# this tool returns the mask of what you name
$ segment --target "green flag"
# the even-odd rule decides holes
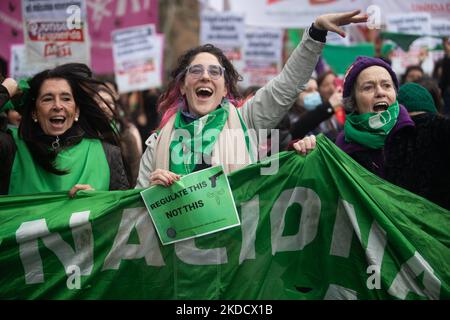
[[[315,150],[305,157],[292,153],[283,153],[229,175],[230,184],[241,222],[241,226],[197,238],[162,246],[140,196],[141,190],[106,192],[82,192],[74,199],[69,199],[65,193],[53,193],[25,196],[0,197],[0,299],[11,299],[252,299],[450,299],[450,212],[416,195],[390,184],[366,171],[321,135]],[[267,166],[278,167],[272,175],[260,174]]]

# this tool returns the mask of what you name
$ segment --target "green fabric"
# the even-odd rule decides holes
[[[26,144],[18,135],[17,128],[11,130],[17,149],[10,178],[9,195],[17,195],[30,194],[44,192],[68,191],[76,184],[89,184],[96,190],[109,190],[110,174],[109,167],[103,147],[100,141],[96,139],[83,139],[79,144],[63,150],[58,153],[55,161],[57,169],[68,169],[70,173],[63,175],[57,175],[48,172],[33,161],[32,156]]]
[[[372,149],[379,149],[384,147],[385,140],[396,123],[399,115],[399,106],[397,101],[382,112],[373,112],[361,114],[352,113],[346,117],[346,121],[344,126],[345,140],[347,142],[355,142]]]
[[[416,83],[410,82],[412,83],[407,83],[401,86],[398,92],[397,98],[398,102],[404,106],[409,112],[413,112],[422,111],[432,113],[437,113],[433,98],[428,90],[422,86]]]
[[[220,299],[224,300],[267,299],[313,299],[353,297],[357,299],[450,299],[450,212],[424,199],[385,181],[367,171],[322,135],[317,137],[317,148],[305,157],[285,152],[231,174],[229,178],[242,226],[172,245],[162,246],[140,196],[142,189],[110,192],[80,192],[75,199],[69,199],[66,192],[0,197],[0,299]],[[261,175],[261,168],[277,165],[279,169],[274,175]],[[79,266],[79,272],[66,272],[65,266]]]
[[[374,56],[376,52],[375,47],[373,43],[358,43],[360,44],[348,45],[325,44],[322,54],[322,56],[326,62],[335,73],[339,75],[344,75],[349,66],[353,63],[358,56]],[[288,52],[292,52],[300,42],[302,32],[300,34],[298,29],[288,29]],[[386,58],[393,49],[393,44],[385,43],[381,49],[381,55]],[[303,31],[303,29],[299,30]]]
[[[228,118],[229,110],[228,100],[223,100],[220,107],[208,114],[190,123],[186,123],[181,115],[181,109],[177,112],[174,124],[174,132],[179,134],[174,136],[169,148],[170,152],[170,171],[179,174],[187,174],[193,172],[197,164],[202,163],[202,157],[210,156],[214,148],[214,145]]]
[[[409,51],[409,48],[412,43],[416,40],[422,37],[444,38],[441,36],[429,35],[409,34],[392,32],[388,32],[384,31],[385,32],[380,32],[380,37],[384,39],[388,39],[393,41],[394,42],[401,48],[406,52]]]
[[[298,45],[303,37],[304,29],[294,28],[290,28],[286,30],[287,37],[287,41],[285,42],[286,46],[287,56],[289,56]]]
[[[359,44],[351,45],[347,46],[343,45],[338,45],[326,44],[323,51],[323,57],[332,70],[339,75],[344,75],[348,68],[355,60],[359,56],[366,56],[373,57],[375,54],[375,47],[373,43],[361,43]],[[390,44],[383,44],[381,51],[382,56],[388,56],[389,52],[391,51],[393,46]]]
[[[322,55],[326,62],[336,74],[340,75],[344,75],[349,66],[353,63],[358,56],[367,56],[371,57],[375,55],[375,49],[373,43],[360,43],[362,44],[348,46],[327,44],[325,46]]]

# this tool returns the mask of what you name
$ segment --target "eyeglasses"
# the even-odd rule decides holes
[[[203,76],[206,67],[201,64],[197,64],[195,65],[191,65],[186,68],[187,74],[189,74],[192,78],[197,79],[198,79]],[[207,68],[208,75],[214,80],[217,80],[224,74],[225,68],[219,65],[209,65]]]

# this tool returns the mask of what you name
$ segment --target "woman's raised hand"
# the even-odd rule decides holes
[[[18,83],[12,78],[7,78],[3,80],[2,84],[7,90],[9,94],[10,98],[11,98],[18,93],[19,93],[20,89],[19,91]]]
[[[353,10],[355,11],[340,13],[335,13],[322,15],[316,18],[315,23],[314,21],[314,26],[319,29],[331,31],[339,34],[340,36],[345,37],[346,35],[342,28],[338,27],[354,23],[367,22],[368,18],[368,14],[363,14],[359,15],[361,10]]]

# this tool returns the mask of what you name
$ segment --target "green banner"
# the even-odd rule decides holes
[[[242,226],[200,237],[162,246],[140,196],[141,190],[106,192],[82,192],[74,199],[69,199],[65,193],[53,193],[25,196],[0,197],[0,299],[309,299],[450,299],[450,212],[424,199],[376,177],[358,165],[326,138],[319,136],[317,149],[305,157],[292,153],[284,153],[229,175],[229,180]],[[275,175],[263,175],[261,170],[279,165]]]
[[[141,192],[143,200],[155,226],[159,238],[164,245],[216,232],[240,225],[240,223],[227,177],[224,172],[222,166],[216,166],[186,175],[167,188],[160,185],[154,186]]]

